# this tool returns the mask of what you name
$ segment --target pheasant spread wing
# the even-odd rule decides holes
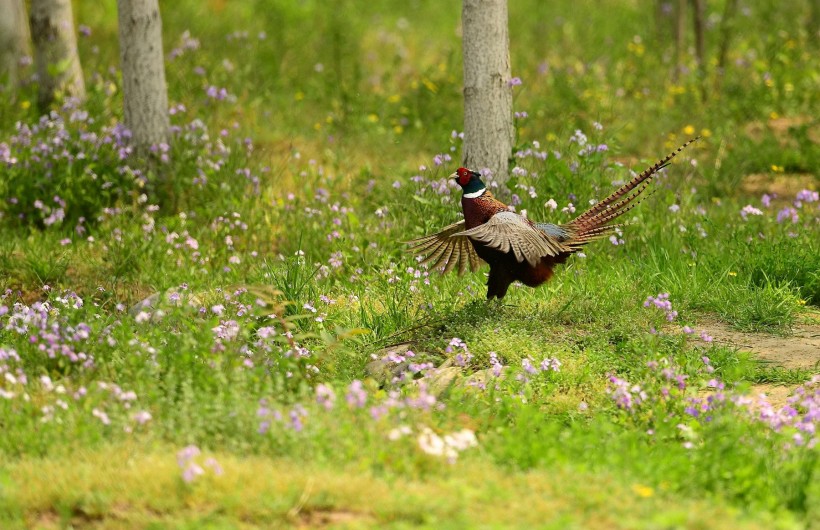
[[[524,218],[513,212],[500,212],[491,217],[489,221],[477,227],[452,234],[454,239],[465,237],[484,244],[505,253],[512,252],[516,259],[520,263],[526,260],[531,266],[536,266],[544,256],[556,256],[561,253],[571,251],[568,247],[561,243],[559,239],[535,227]]]
[[[471,242],[465,237],[451,237],[455,234],[464,230],[466,222],[460,221],[446,227],[437,233],[419,238],[408,242],[409,250],[414,253],[422,255],[424,259],[420,264],[430,264],[431,269],[438,269],[443,267],[442,274],[450,271],[458,267],[458,275],[463,275],[469,267],[472,272],[476,270],[481,266],[481,261],[474,249]]]

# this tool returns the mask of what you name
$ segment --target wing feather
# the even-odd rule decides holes
[[[448,226],[436,233],[407,242],[408,250],[425,258],[419,264],[430,265],[430,269],[441,269],[442,275],[457,268],[458,275],[462,275],[469,269],[474,272],[481,266],[481,259],[476,253],[470,241],[464,237],[451,237],[466,228],[463,220]]]
[[[519,263],[526,261],[532,266],[537,265],[543,256],[555,256],[563,252],[569,252],[570,248],[566,246],[549,234],[536,228],[521,216],[513,212],[500,212],[491,217],[488,222],[474,228],[455,233],[450,237],[467,237],[505,253],[512,252]]]

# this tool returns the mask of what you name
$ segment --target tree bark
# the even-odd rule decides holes
[[[737,4],[737,0],[726,0],[720,26],[720,42],[717,63],[717,68],[720,76],[724,75],[725,71],[727,58],[733,29],[734,29],[734,20]]]
[[[686,10],[687,0],[678,0],[675,12],[675,64],[673,74],[673,82],[677,83],[683,68],[683,58],[685,38],[685,30]]]
[[[705,14],[705,0],[691,0],[693,8],[693,25],[695,44],[696,59],[698,71],[698,79],[701,91],[701,97],[704,102],[707,98],[706,79],[705,36],[704,32],[705,30],[704,22]]]
[[[714,78],[714,89],[715,93],[721,93],[723,81],[726,77],[727,63],[730,44],[735,23],[734,21],[737,5],[737,0],[726,0],[720,26],[720,38],[716,68],[716,74]]]
[[[19,80],[19,74],[20,60],[25,56],[30,56],[31,52],[29,27],[26,17],[25,6],[23,0],[0,0],[0,79],[6,78],[9,92]]]
[[[38,104],[42,110],[46,110],[54,100],[57,93],[64,92],[79,98],[85,98],[85,86],[78,51],[71,4],[71,0],[31,0],[29,23],[34,46],[34,58],[39,84]]]
[[[809,0],[810,12],[806,22],[806,29],[809,36],[809,42],[815,46],[820,45],[820,0]]]
[[[126,126],[132,133],[131,141],[138,153],[146,154],[152,145],[167,141],[169,128],[168,102],[161,29],[161,17],[157,0],[118,0],[119,36],[123,87],[124,120]]]
[[[463,39],[464,87],[464,129],[463,162],[465,166],[477,170],[488,168],[497,181],[504,182],[508,177],[508,168],[514,141],[508,24],[507,0],[463,0],[462,25]]]

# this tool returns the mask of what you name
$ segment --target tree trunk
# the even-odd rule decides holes
[[[809,36],[809,42],[815,46],[820,45],[820,0],[809,0],[810,12],[806,22],[806,29]]]
[[[705,0],[691,0],[693,8],[693,26],[695,41],[695,45],[696,59],[698,71],[698,79],[701,91],[701,97],[704,102],[707,98],[706,81],[705,35],[704,34],[705,28],[704,24],[705,10]]]
[[[119,37],[123,86],[124,119],[126,127],[132,132],[132,142],[137,152],[146,155],[151,146],[167,141],[169,128],[168,103],[161,30],[161,18],[157,0],[118,0]]]
[[[512,112],[512,89],[511,84],[507,4],[506,0],[463,0],[462,27],[463,37],[464,89],[464,129],[463,162],[465,166],[477,170],[488,168],[498,182],[505,182],[508,177],[508,167],[514,140]]]
[[[730,42],[734,25],[734,20],[737,4],[737,0],[726,0],[720,26],[720,42],[717,63],[717,68],[720,76],[724,75]]]
[[[675,12],[675,64],[673,72],[673,82],[677,83],[683,68],[683,58],[685,38],[685,30],[686,10],[687,0],[678,0]]]
[[[64,92],[79,98],[85,98],[85,88],[81,66],[77,50],[77,43],[70,0],[31,0],[30,26],[34,47],[34,57],[39,83],[38,105],[44,112],[54,100],[57,93]]]
[[[0,0],[0,80],[6,78],[10,92],[19,79],[20,58],[31,55],[29,26],[26,19],[25,6],[23,0]]]
[[[720,38],[716,68],[716,72],[714,84],[714,89],[715,93],[720,93],[722,88],[723,79],[726,77],[727,61],[730,44],[734,26],[734,20],[737,4],[737,0],[726,0],[720,26]]]

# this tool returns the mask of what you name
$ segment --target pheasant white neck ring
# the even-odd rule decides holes
[[[486,192],[486,187],[481,187],[481,188],[473,192],[466,192],[466,189],[462,196],[465,198],[473,199],[481,196],[482,195]]]

